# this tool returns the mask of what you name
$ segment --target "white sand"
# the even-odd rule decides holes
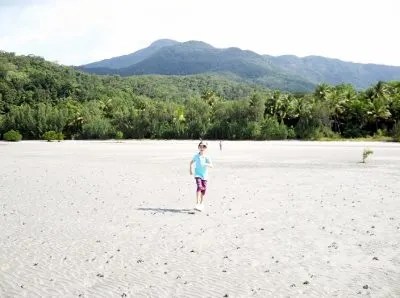
[[[194,206],[195,183],[189,173],[189,160],[196,151],[197,142],[156,141],[96,142],[67,141],[60,143],[32,142],[0,143],[0,297],[225,297],[333,297],[400,297],[400,145],[384,143],[224,142],[223,152],[219,151],[218,142],[211,142],[210,153],[216,166],[210,174],[209,193],[205,212],[192,215],[187,211]],[[375,152],[364,165],[359,163],[364,147],[371,147]]]

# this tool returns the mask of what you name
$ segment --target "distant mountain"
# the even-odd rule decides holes
[[[305,78],[310,81],[318,84],[323,83],[327,83],[335,85],[342,83],[349,83],[360,89],[366,88],[380,81],[400,80],[400,67],[372,64],[365,64],[346,62],[336,59],[327,58],[318,56],[309,56],[302,58],[296,56],[290,55],[279,56],[277,57],[265,55],[265,57],[270,60],[276,65],[288,72],[295,73]]]
[[[206,73],[214,73],[228,75],[241,81],[260,84],[271,89],[278,89],[290,91],[310,91],[318,84],[323,83],[334,84],[349,83],[360,89],[365,88],[381,80],[386,81],[400,79],[400,67],[345,62],[341,60],[315,56],[301,58],[289,55],[275,57],[267,55],[260,55],[254,52],[235,48],[220,49],[200,41],[190,41],[181,43],[173,40],[158,40],[146,48],[125,56],[117,57],[77,67],[86,72],[101,74],[115,74],[124,76],[154,74],[169,75],[188,75]]]
[[[117,69],[123,68],[132,65],[141,61],[149,57],[160,49],[164,47],[174,45],[178,43],[177,41],[166,39],[162,39],[152,43],[149,47],[142,49],[130,54],[113,58],[103,60],[96,62],[90,63],[83,66],[82,65],[82,69],[92,68]]]

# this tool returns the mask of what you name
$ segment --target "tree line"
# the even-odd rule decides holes
[[[388,136],[400,142],[400,81],[380,82],[365,90],[358,90],[347,84],[332,86],[325,84],[318,85],[312,93],[290,93],[268,90],[260,86],[247,84],[228,77],[212,75],[204,75],[180,77],[176,76],[140,76],[124,78],[116,76],[99,76],[83,73],[72,68],[55,64],[34,56],[18,56],[12,53],[0,52],[0,136],[10,130],[20,131],[24,139],[42,139],[46,132],[52,131],[63,134],[67,139],[106,139],[118,137],[137,139],[145,138],[164,139],[195,139],[199,138],[243,140],[317,139],[326,138],[351,138],[377,136]]]

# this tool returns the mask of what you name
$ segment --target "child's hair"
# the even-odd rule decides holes
[[[208,143],[204,141],[200,141],[200,144],[199,142],[198,147],[203,146],[206,148],[208,147]]]

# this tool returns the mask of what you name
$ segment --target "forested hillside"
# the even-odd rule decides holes
[[[46,131],[62,132],[66,138],[85,139],[104,139],[122,135],[126,138],[168,138],[185,139],[189,138],[232,139],[285,139],[289,138],[314,139],[325,137],[354,137],[371,136],[375,134],[400,137],[400,126],[395,124],[400,120],[400,82],[380,82],[361,92],[356,91],[350,84],[333,86],[321,84],[311,93],[287,93],[266,89],[260,86],[238,82],[233,78],[210,75],[182,76],[143,76],[127,77],[91,75],[49,62],[39,57],[27,56],[17,56],[11,53],[0,52],[0,136],[12,129],[19,131],[25,139],[41,139]]]

